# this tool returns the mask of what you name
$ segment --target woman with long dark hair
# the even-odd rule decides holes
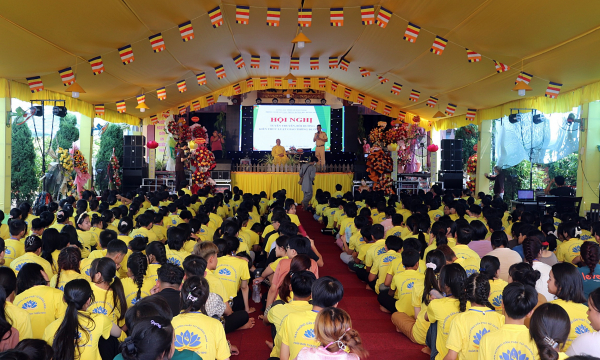
[[[598,346],[600,339],[600,287],[589,294],[588,301],[588,319],[595,332],[588,332],[577,337],[572,343],[570,348],[566,352],[567,356],[586,355],[593,356],[597,358],[600,357],[600,346]]]
[[[56,275],[53,276],[50,282],[50,286],[60,290],[64,290],[64,286],[70,281],[76,279],[88,279],[85,275],[80,273],[80,265],[81,253],[79,249],[75,247],[66,247],[60,251],[57,262],[58,269]]]
[[[90,267],[90,279],[92,283],[92,290],[95,298],[94,302],[90,304],[90,311],[107,315],[111,318],[112,321],[121,327],[124,326],[124,318],[127,308],[127,304],[121,280],[116,276],[117,272],[116,265],[112,258],[104,257],[102,258],[94,259]]]
[[[532,315],[529,328],[531,337],[537,345],[540,360],[557,360],[561,357],[566,357],[565,353],[559,356],[559,352],[563,350],[566,342],[568,338],[571,326],[569,316],[565,310],[560,306],[549,302],[538,307]]]
[[[148,264],[146,275],[150,280],[155,282],[158,278],[157,272],[159,268],[163,265],[167,263],[166,249],[164,244],[158,240],[147,245],[146,249],[146,253]]]
[[[127,278],[122,279],[123,287],[128,307],[136,303],[143,298],[150,295],[150,291],[155,284],[156,283],[146,278],[146,275],[148,267],[147,258],[142,252],[133,252],[129,257],[127,261]]]

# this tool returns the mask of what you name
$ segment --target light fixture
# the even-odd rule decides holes
[[[302,49],[303,48],[304,48],[305,43],[310,43],[312,42],[306,35],[305,36],[301,30],[298,35],[292,40],[292,44],[293,43],[297,44],[298,48]]]
[[[53,115],[61,118],[66,116],[67,114],[67,110],[65,106],[54,106],[52,110],[53,110]]]
[[[257,98],[255,102],[257,104],[261,104],[262,103],[262,99],[261,98]]]
[[[327,101],[325,100],[327,99],[321,99],[321,101],[320,101],[322,105],[325,105]]]
[[[273,104],[277,104],[278,103],[278,99],[277,98],[273,98],[272,101]]]
[[[509,122],[515,124],[513,123],[517,123],[520,119],[520,115],[516,113],[514,114],[510,114],[508,117]]]
[[[311,100],[307,98],[306,100],[305,98],[305,103],[308,104],[312,103],[311,102]]]
[[[524,96],[526,95],[526,91],[532,91],[533,89],[523,81],[518,81],[516,85],[512,89],[513,91],[517,91],[519,96]]]
[[[534,114],[532,118],[532,122],[535,124],[539,124],[543,122],[544,119],[542,115],[540,114]]]
[[[295,79],[296,81],[296,77],[290,72],[289,74],[284,77],[284,80],[287,80],[289,84],[292,84]]]
[[[69,92],[71,92],[72,97],[75,98],[79,98],[80,93],[86,93],[86,91],[75,81],[64,91]]]
[[[295,99],[291,98],[289,101],[289,104],[294,105],[295,103]]]
[[[143,102],[139,103],[136,107],[136,109],[140,109],[140,112],[144,113],[146,109],[150,109],[149,108],[145,103],[146,102]]]

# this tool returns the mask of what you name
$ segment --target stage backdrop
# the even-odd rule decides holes
[[[267,198],[271,199],[274,192],[282,189],[286,189],[288,198],[292,198],[299,204],[303,198],[301,187],[298,183],[299,177],[299,173],[264,173],[242,172],[232,172],[231,176],[232,182],[232,187],[237,186],[246,193],[247,192],[257,194],[264,190],[267,194]],[[319,188],[332,194],[335,193],[335,184],[341,184],[344,192],[352,191],[352,187],[354,175],[353,173],[317,173],[314,183],[313,190],[313,194]]]

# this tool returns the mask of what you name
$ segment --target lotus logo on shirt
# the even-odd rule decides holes
[[[135,238],[139,238],[146,237],[142,234],[137,234],[133,237]]]
[[[200,346],[201,342],[200,337],[196,334],[187,330],[184,332],[176,335],[174,344],[176,348],[181,349],[187,349],[192,350]]]
[[[387,256],[383,259],[383,263],[386,264],[394,260],[396,258],[393,256]]]
[[[377,252],[377,255],[380,255],[385,253],[386,251],[385,247],[380,248]]]
[[[522,354],[520,350],[517,350],[514,348],[510,350],[501,354],[500,356],[500,360],[529,360],[529,358],[523,352]]]
[[[88,267],[85,272],[86,275],[89,276],[90,276],[90,271],[91,267]]]
[[[179,266],[181,266],[181,264],[180,260],[174,257],[169,257],[168,260],[169,263]]]
[[[407,286],[408,289],[412,289],[414,286],[414,282],[410,282]]]
[[[20,271],[21,269],[26,263],[22,263],[18,265],[15,267],[16,272],[17,271]]]
[[[471,275],[476,273],[477,271],[473,269],[469,269],[465,271],[467,272],[466,273],[467,277],[469,277]]]
[[[392,235],[399,237],[401,236],[401,232],[399,231],[397,232],[396,232]]]
[[[587,235],[581,235],[580,240],[588,240],[592,239],[592,236],[585,234]]]
[[[224,268],[222,269],[220,269],[218,273],[221,275],[230,276],[231,274],[231,273],[228,269]]]
[[[490,331],[485,328],[476,333],[473,338],[473,340],[474,344],[479,345],[482,337],[486,334],[490,332]]]
[[[22,309],[26,310],[29,309],[33,309],[37,307],[37,303],[35,301],[31,300],[26,302],[22,305]]]
[[[5,250],[5,255],[9,255],[13,253],[12,252],[10,248],[8,247],[6,247]]]
[[[576,334],[580,335],[581,334],[588,333],[589,331],[589,329],[584,325],[580,325],[575,328],[575,330]]]
[[[98,314],[108,315],[108,311],[103,307],[99,306],[101,307],[94,308],[92,312]]]
[[[495,307],[500,307],[502,304],[502,295],[497,295],[499,296],[494,297],[492,301],[492,305]]]
[[[309,329],[304,332],[304,337],[308,339],[315,339],[315,334],[314,329]]]
[[[177,221],[174,219],[172,219],[172,224],[175,225],[177,224]]]
[[[575,245],[572,249],[572,252],[575,253],[580,253],[580,247],[578,244],[576,247]]]
[[[142,299],[133,298],[131,301],[131,304],[134,305],[140,300]]]

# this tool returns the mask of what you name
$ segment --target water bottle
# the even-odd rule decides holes
[[[260,284],[253,284],[252,293],[252,301],[255,303],[260,303],[261,301]],[[259,271],[255,271],[255,279],[259,277],[260,277],[260,275]]]

